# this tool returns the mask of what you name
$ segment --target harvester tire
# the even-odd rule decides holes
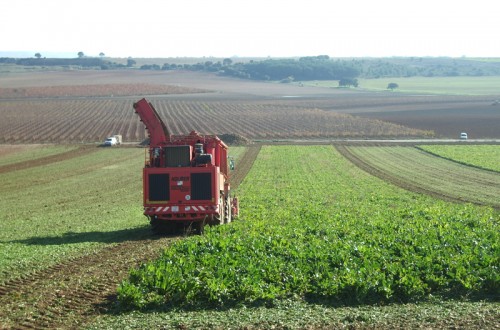
[[[226,197],[224,205],[225,221],[226,224],[231,223],[232,219],[231,208],[231,199],[229,195]]]

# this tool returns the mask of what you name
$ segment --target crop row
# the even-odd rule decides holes
[[[441,158],[415,148],[401,147],[348,147],[349,151],[363,161],[392,179],[398,181],[403,185],[409,185],[453,199],[500,207],[500,174],[464,165]]]
[[[385,122],[363,118],[312,108],[304,108],[273,102],[211,102],[171,100],[162,99],[152,101],[167,126],[171,134],[186,134],[194,129],[204,134],[220,134],[229,133],[242,135],[251,139],[329,137],[410,136],[424,136],[425,132]],[[99,142],[111,134],[121,134],[125,141],[142,141],[146,136],[144,125],[139,120],[132,107],[134,100],[120,99],[75,99],[73,100],[32,100],[0,101],[0,143],[64,142],[68,143]]]
[[[102,96],[112,96],[143,95],[174,94],[197,93],[202,92],[202,90],[178,86],[168,85],[160,85],[140,83],[134,84],[112,84],[78,85],[52,86],[13,88],[0,88],[0,98],[33,98],[56,97],[75,97],[87,96],[91,97]]]
[[[314,147],[287,146],[283,147],[263,147],[252,169],[239,188],[241,216],[239,221],[207,230],[205,235],[180,241],[163,253],[162,257],[131,271],[129,279],[123,282],[118,291],[121,306],[125,308],[155,308],[167,305],[195,306],[267,303],[284,298],[345,304],[418,300],[431,295],[454,296],[484,294],[498,295],[500,279],[498,273],[500,249],[499,214],[488,208],[448,203],[405,191],[384,182],[356,168],[330,146]]]
[[[424,145],[419,147],[421,149],[444,158],[446,158],[460,163],[470,165],[481,168],[500,172],[500,145]]]

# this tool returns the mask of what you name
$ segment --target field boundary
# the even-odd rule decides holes
[[[455,163],[474,168],[478,169],[495,173],[500,173],[500,171],[496,171],[496,170],[483,167],[465,162],[460,161],[452,158],[446,157],[436,153],[426,150],[423,148],[419,146],[415,145],[414,147],[419,150],[426,153],[436,157],[450,161]]]
[[[136,267],[152,258],[158,257],[164,247],[171,243],[179,237],[146,237],[141,239],[126,241],[110,247],[106,247],[95,253],[67,260],[60,263],[17,279],[8,281],[0,286],[0,303],[4,306],[4,310],[0,314],[0,320],[8,319],[16,324],[16,328],[22,329],[43,328],[54,328],[61,326],[72,328],[81,326],[83,321],[91,317],[97,312],[105,312],[114,299],[116,286],[125,278],[131,268]],[[34,309],[35,313],[29,313],[30,309]]]
[[[377,177],[385,181],[393,184],[403,189],[417,193],[425,194],[445,201],[457,203],[470,203],[483,206],[489,206],[500,211],[500,207],[475,201],[468,200],[451,195],[438,192],[416,185],[412,183],[395,177],[386,172],[380,170],[371,165],[367,162],[354,154],[345,146],[338,145],[334,145],[337,151],[354,165],[368,173]]]

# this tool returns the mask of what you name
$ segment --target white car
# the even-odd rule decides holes
[[[467,138],[468,140],[468,136],[467,133],[463,132],[460,134],[460,139],[466,140]]]
[[[117,145],[118,142],[116,138],[114,137],[110,137],[106,139],[104,143],[104,146],[112,146]]]

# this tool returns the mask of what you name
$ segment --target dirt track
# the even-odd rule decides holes
[[[41,166],[81,156],[97,151],[97,147],[85,145],[77,149],[68,151],[54,155],[39,158],[33,161],[18,163],[11,164],[0,166],[0,173],[4,173],[14,171],[21,170],[33,167]]]
[[[250,145],[244,154],[238,162],[238,165],[231,177],[231,185],[232,189],[236,189],[246,176],[250,170],[256,158],[260,151],[261,145]]]
[[[0,329],[35,329],[58,328],[78,328],[91,321],[96,315],[106,312],[111,306],[115,299],[115,294],[118,284],[127,276],[130,269],[159,256],[162,250],[176,240],[181,239],[183,235],[168,237],[154,236],[138,229],[138,237],[103,249],[95,253],[66,261],[46,269],[6,283],[0,286]],[[232,179],[233,188],[237,187],[242,181],[250,169],[260,150],[260,146],[250,146],[239,162],[239,166],[235,170]]]

